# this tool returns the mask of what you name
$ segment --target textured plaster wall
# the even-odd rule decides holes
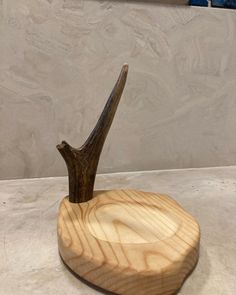
[[[0,0],[0,178],[33,177],[63,175],[67,174],[65,165],[55,146],[63,139],[76,146],[81,145],[95,123],[111,90],[123,63],[127,61],[130,65],[128,82],[99,164],[99,172],[211,166],[236,164],[236,12],[229,10],[174,6],[164,6],[154,2],[129,1],[29,0]]]

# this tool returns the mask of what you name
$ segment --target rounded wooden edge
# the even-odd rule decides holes
[[[111,292],[104,289],[88,281],[82,277],[80,276],[74,271],[69,267],[63,259],[63,258],[59,251],[59,255],[61,260],[69,272],[79,280],[83,283],[87,285],[89,287],[104,294],[105,295],[118,295],[117,293]],[[177,291],[171,295],[175,295],[179,293],[182,288],[184,284],[184,283],[188,278],[194,271],[197,266],[199,260],[197,260],[191,272],[187,275],[182,283],[182,284],[178,290]]]
[[[96,275],[96,271],[93,276],[86,274],[81,273],[82,265],[87,263],[88,269],[93,268],[97,270],[101,269],[101,272],[109,273],[114,271],[114,276],[118,280],[127,280],[129,284],[137,285],[140,277],[136,272],[132,274],[132,267],[127,277],[120,275],[126,268],[118,266],[118,271],[116,265],[114,270],[112,266],[114,264],[107,265],[106,262],[97,260],[97,255],[87,256],[87,254],[77,252],[78,249],[71,250],[69,244],[65,245],[62,241],[61,236],[61,228],[58,224],[58,238],[60,255],[64,263],[68,268],[71,271],[84,281],[93,286],[97,286],[101,290],[106,290],[113,293],[107,293],[110,294],[145,294],[145,292],[141,293],[139,289],[132,293],[128,292],[120,293],[115,292],[112,288],[112,286],[106,286],[106,284],[101,284],[101,282],[97,282]],[[166,294],[175,294],[181,287],[186,279],[192,272],[198,262],[199,252],[200,230],[199,226],[196,220],[188,213],[174,200],[168,196],[150,193],[128,190],[129,193],[141,193],[147,195],[153,195],[157,197],[165,198],[170,203],[174,206],[178,207],[178,210],[182,210],[186,215],[185,217],[190,219],[197,227],[199,231],[195,241],[195,249],[190,247],[182,261],[183,265],[188,261],[187,266],[190,260],[191,265],[186,273],[181,277],[173,290],[169,290]],[[156,276],[156,281],[158,281],[158,273],[147,272],[145,276],[143,272],[144,278],[147,274],[147,279],[149,278],[151,283]],[[83,204],[74,204],[70,203],[69,206],[78,207],[80,208],[84,206],[89,208],[89,204],[81,203]],[[93,206],[96,200],[97,194],[106,194],[107,191],[103,192],[95,192],[95,198],[90,201]],[[90,233],[86,232],[88,235],[92,246],[97,239],[93,236],[91,238]],[[99,240],[100,247],[105,247],[108,242]],[[121,191],[108,191],[111,194],[115,194]],[[61,207],[60,208],[58,219],[59,220],[61,216]],[[66,198],[62,200],[61,206],[67,200]],[[155,293],[148,292],[151,294],[163,294],[159,292]],[[179,274],[175,269],[176,278]],[[130,247],[130,245],[122,245],[124,247]],[[119,252],[119,247],[114,250]],[[84,229],[83,225],[79,230]],[[135,282],[132,284],[132,277]],[[127,189],[121,192],[127,192]],[[73,222],[72,220],[75,216],[69,222]],[[114,247],[113,243],[109,243],[113,245]],[[74,241],[72,241],[72,245]]]
[[[59,251],[59,255],[61,260],[70,273],[83,283],[87,285],[89,287],[97,291],[101,292],[106,295],[117,295],[116,293],[108,291],[92,283],[80,276],[74,271],[69,267],[63,259],[62,255],[61,255]]]

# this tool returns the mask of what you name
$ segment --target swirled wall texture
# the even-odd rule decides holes
[[[16,178],[64,175],[67,173],[64,162],[55,147],[63,138],[75,146],[81,145],[95,123],[111,90],[123,63],[127,61],[130,65],[128,82],[115,119],[103,151],[99,166],[101,172],[211,166],[236,164],[236,11],[228,10],[178,6],[164,6],[152,1],[139,1],[19,0],[0,0],[0,128],[0,178]]]

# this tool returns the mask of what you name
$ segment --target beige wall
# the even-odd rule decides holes
[[[119,73],[121,65],[127,61],[130,65],[129,78],[120,106],[105,146],[99,166],[100,172],[210,166],[236,164],[236,11],[207,8],[198,8],[162,6],[154,2],[116,1],[43,0],[39,1],[25,0],[1,0],[0,41],[0,178],[31,177],[66,175],[65,164],[55,147],[63,138],[75,146],[81,145],[95,123]]]

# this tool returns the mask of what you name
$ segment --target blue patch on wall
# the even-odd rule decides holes
[[[236,9],[236,0],[212,0],[212,6],[215,7],[231,8]]]
[[[208,5],[208,0],[189,0],[189,5],[198,6],[203,6],[207,7]]]

